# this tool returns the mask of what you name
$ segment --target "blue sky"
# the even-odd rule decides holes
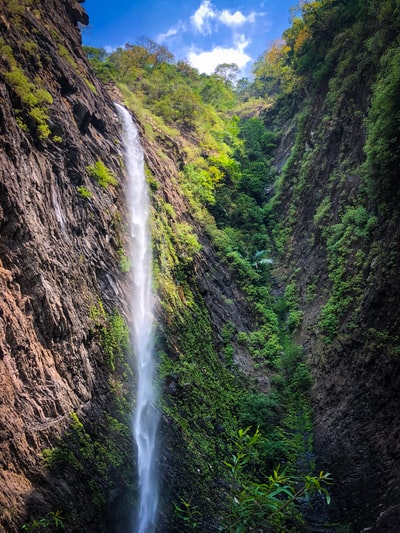
[[[272,42],[281,36],[290,23],[290,7],[296,4],[297,0],[126,0],[86,0],[84,6],[90,18],[89,26],[82,30],[83,41],[85,45],[105,48],[110,51],[127,43],[135,44],[138,38],[143,35],[167,47],[174,55],[177,60],[185,59],[201,72],[212,73],[217,65],[223,63],[237,63],[243,76],[251,73],[251,65]]]

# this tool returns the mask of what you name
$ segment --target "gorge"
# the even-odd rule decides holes
[[[222,531],[397,532],[400,521],[399,416],[399,164],[400,13],[397,0],[330,0],[305,2],[281,43],[275,43],[254,66],[254,81],[239,80],[235,86],[221,75],[206,76],[174,58],[161,46],[148,40],[113,51],[82,48],[80,27],[89,23],[82,5],[74,0],[2,0],[0,7],[0,530],[4,531],[131,532],[133,513],[139,511],[139,532]],[[131,236],[138,237],[127,198],[138,201],[138,193],[130,189],[128,145],[120,124],[129,118],[133,117],[143,151],[144,176],[148,187],[152,254],[145,257],[145,293],[131,297],[133,270]],[[141,497],[148,487],[140,467],[140,421],[150,422],[149,409],[158,423],[155,465],[150,459],[146,471],[156,470],[159,489],[150,509]],[[145,364],[148,382],[154,381],[150,397],[142,398],[140,372],[132,362],[131,324],[140,309],[140,320],[154,314],[154,325],[136,326],[145,335],[135,342],[134,352],[154,353],[156,363]],[[133,426],[139,446],[139,455],[132,432],[132,405],[138,408]],[[332,502],[327,506],[325,488]]]

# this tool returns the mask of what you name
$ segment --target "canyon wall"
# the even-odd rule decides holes
[[[82,530],[96,530],[96,518],[91,510],[90,497],[83,488],[71,485],[68,474],[56,480],[44,468],[42,452],[55,446],[71,423],[71,413],[100,425],[104,418],[103,412],[110,400],[110,372],[90,314],[101,299],[106,313],[112,313],[114,308],[125,309],[124,283],[117,263],[122,230],[120,222],[124,208],[124,177],[119,144],[119,127],[112,101],[89,69],[81,49],[81,36],[77,24],[87,24],[88,19],[80,4],[72,0],[63,2],[48,0],[39,2],[2,2],[0,8],[0,57],[1,69],[0,94],[0,231],[1,285],[0,340],[1,420],[0,521],[4,531],[18,531],[21,524],[55,510],[55,502],[68,501],[82,514],[82,509],[88,509],[86,523],[77,521]],[[116,179],[114,184],[104,188],[88,172],[100,159]]]

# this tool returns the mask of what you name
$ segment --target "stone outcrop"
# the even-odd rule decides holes
[[[378,204],[386,202],[382,194],[372,201],[363,196],[363,171],[365,132],[363,124],[368,111],[368,88],[356,82],[348,98],[337,104],[339,111],[333,122],[324,126],[325,112],[328,116],[324,90],[312,101],[312,110],[307,116],[296,158],[287,172],[280,205],[282,218],[291,230],[285,257],[279,269],[279,275],[294,280],[299,292],[299,302],[303,318],[297,333],[297,339],[303,346],[314,375],[313,395],[315,432],[315,449],[321,469],[331,471],[336,482],[332,489],[333,499],[331,520],[349,523],[355,531],[396,532],[400,522],[399,491],[399,386],[398,345],[400,292],[397,281],[400,273],[397,247],[400,237],[398,206],[394,196],[387,204],[385,215],[379,214]],[[365,205],[369,217],[377,214],[374,230],[365,235],[349,233],[336,255],[332,255],[332,239],[327,245],[327,236],[331,236],[334,228],[340,228],[345,210]],[[333,293],[333,284],[339,280],[344,288],[342,299],[349,299],[343,313],[338,302],[332,316],[337,319],[337,330],[332,339],[328,339],[320,320],[322,311]],[[318,207],[324,200],[329,207],[322,222],[318,222]],[[288,152],[284,139],[277,156],[278,160]],[[290,208],[296,215],[291,222],[286,218]],[[340,279],[335,269],[340,265],[343,269]],[[304,182],[299,186],[300,174]],[[357,115],[351,105],[357,106]]]

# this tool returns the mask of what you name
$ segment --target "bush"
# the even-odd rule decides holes
[[[90,165],[86,167],[86,169],[90,177],[96,180],[99,185],[104,188],[108,188],[108,186],[116,186],[118,183],[111,170],[108,169],[104,163],[99,159],[94,165]]]

